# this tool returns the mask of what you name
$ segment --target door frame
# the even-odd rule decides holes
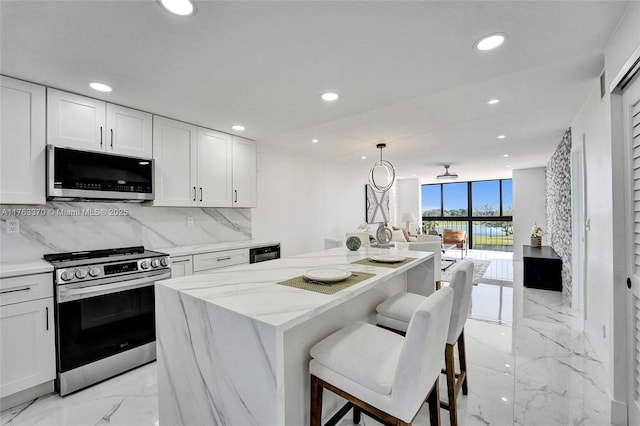
[[[640,47],[639,45],[609,85],[610,93],[611,141],[612,155],[612,224],[613,252],[613,304],[612,308],[613,324],[611,350],[612,356],[610,366],[611,386],[611,423],[625,425],[629,423],[629,402],[633,401],[634,395],[630,394],[633,366],[632,346],[628,340],[629,335],[627,318],[630,314],[626,277],[630,277],[629,260],[633,252],[633,241],[626,214],[631,211],[631,165],[627,153],[628,145],[624,138],[624,114],[628,114],[627,107],[623,105],[623,94],[625,87],[640,70]]]
[[[583,132],[581,141],[574,142],[571,151],[571,181],[572,223],[572,294],[571,307],[580,312],[583,322],[585,317],[585,302],[584,297],[585,293],[586,253],[586,206],[585,157],[584,153],[586,136]]]

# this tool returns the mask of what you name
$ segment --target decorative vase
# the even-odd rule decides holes
[[[376,238],[379,244],[387,244],[391,241],[392,234],[391,230],[386,227],[386,223],[382,222],[381,222],[378,227],[376,233]]]
[[[535,237],[537,236],[532,236],[530,245],[534,247],[540,247],[542,244],[542,238],[541,236]]]
[[[351,236],[347,238],[346,243],[346,247],[351,251],[356,251],[361,247],[361,243],[362,243],[359,237],[355,236]]]

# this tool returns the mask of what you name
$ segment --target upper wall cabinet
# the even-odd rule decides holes
[[[163,206],[232,207],[231,169],[232,143],[229,135],[175,120],[154,116],[154,128],[155,196],[154,205]]]
[[[146,158],[152,158],[152,115],[148,113],[53,89],[47,89],[47,143],[59,146]]]
[[[191,166],[196,163],[197,149],[197,127],[189,124],[161,117],[153,116],[153,123],[153,157],[155,161],[154,168],[155,197],[153,202],[154,206],[195,206],[197,198],[196,187],[197,183],[196,168]]]
[[[46,203],[45,184],[45,87],[6,77],[0,76],[0,159],[0,203],[7,204],[42,204]]]
[[[232,207],[232,194],[231,188],[232,182],[232,140],[230,135],[204,128],[198,128],[197,164],[198,188],[198,201],[200,206],[215,207]]]
[[[257,151],[255,142],[234,136],[233,141],[233,207],[257,207]]]

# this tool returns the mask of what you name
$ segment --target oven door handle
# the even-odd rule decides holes
[[[120,281],[115,283],[90,286],[84,286],[64,285],[58,286],[57,302],[62,303],[110,294],[154,285],[156,281],[170,278],[171,274],[169,271],[165,273],[126,281]]]

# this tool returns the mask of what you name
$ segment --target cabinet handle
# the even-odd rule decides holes
[[[231,260],[231,257],[220,257],[222,258],[217,258],[217,261],[222,261]]]
[[[236,202],[237,204],[238,200],[238,191],[236,190],[234,190],[235,198],[234,202]]]
[[[172,260],[172,263],[176,264],[181,263],[188,262],[191,260],[189,259],[184,259],[180,260]]]
[[[204,201],[203,200],[203,190],[201,186],[200,188],[200,202]]]
[[[194,185],[193,189],[194,193],[193,200],[195,203],[196,199],[196,188]]]
[[[104,127],[100,126],[100,144],[101,148],[103,144],[103,128]]]
[[[0,291],[0,294],[5,294],[17,292],[30,291],[31,289],[30,285],[29,287],[25,287],[19,288],[6,290]]]
[[[49,330],[49,320],[48,307],[44,308],[46,309],[46,330]]]
[[[110,140],[111,138],[110,145],[112,149],[113,147],[113,129],[110,129]]]

